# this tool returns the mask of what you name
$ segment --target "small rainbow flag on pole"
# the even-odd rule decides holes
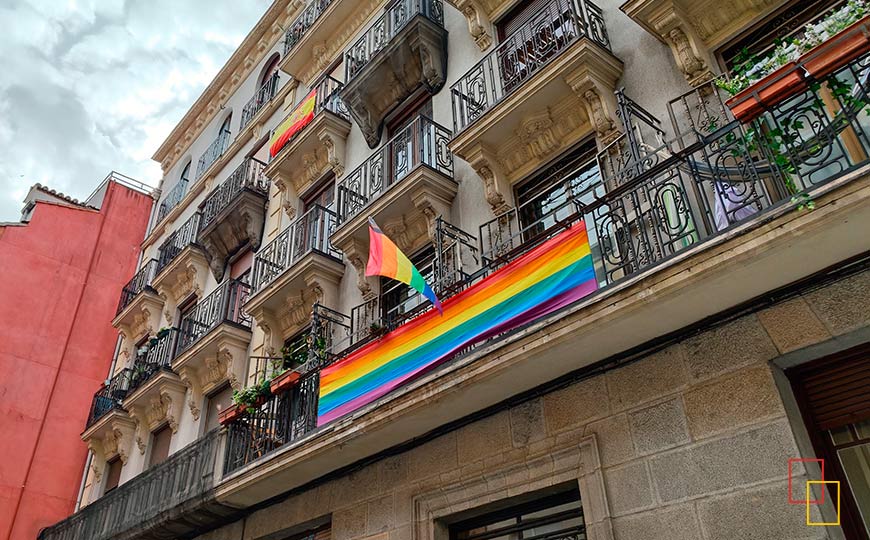
[[[441,302],[415,266],[411,263],[407,256],[382,232],[373,219],[369,217],[369,230],[370,240],[369,257],[366,270],[366,276],[384,276],[405,283],[425,296],[443,314]]]

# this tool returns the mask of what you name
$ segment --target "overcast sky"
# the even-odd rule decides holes
[[[24,194],[37,181],[81,200],[113,169],[155,186],[161,177],[159,165],[149,159],[267,8],[271,0],[0,0],[0,221],[18,221]]]

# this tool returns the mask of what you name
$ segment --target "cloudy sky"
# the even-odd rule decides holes
[[[39,182],[77,198],[84,198],[112,169],[155,186],[160,178],[160,167],[149,158],[268,7],[271,0],[0,0],[0,163],[0,221],[18,221],[22,200],[31,184]]]

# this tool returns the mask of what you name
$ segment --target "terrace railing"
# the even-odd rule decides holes
[[[246,158],[227,179],[207,196],[201,207],[201,216],[200,230],[204,229],[211,225],[214,221],[243,191],[248,190],[267,195],[268,191],[268,180],[263,173],[265,164],[254,158]]]
[[[218,135],[201,156],[198,160],[195,179],[200,179],[203,175],[224,153],[229,146],[231,139],[231,132],[227,129],[223,129]]]
[[[425,17],[440,25],[443,25],[443,5],[441,0],[398,0],[392,4],[380,18],[360,37],[356,40],[344,54],[345,72],[345,83],[351,81],[369,62],[384,47],[417,15]]]
[[[157,271],[157,260],[151,259],[140,269],[122,289],[117,312],[119,314],[143,291],[150,288]]]
[[[582,38],[587,38],[609,50],[610,44],[601,9],[588,0],[548,0],[531,17],[458,80],[451,88],[455,132],[459,133],[531,78],[543,67]]]
[[[164,269],[188,246],[196,244],[201,215],[197,212],[180,227],[167,237],[159,249],[156,272],[158,274]]]
[[[241,116],[240,131],[247,127],[259,111],[274,98],[280,86],[280,72],[277,71],[265,81],[246,104],[242,110]]]
[[[166,329],[160,337],[154,338],[145,345],[145,349],[137,353],[137,357],[130,369],[128,390],[129,394],[151,379],[154,375],[162,370],[171,370],[171,363],[176,354],[179,332],[177,328]]]
[[[258,251],[254,260],[252,286],[255,294],[264,288],[280,275],[298,262],[307,254],[314,252],[340,259],[342,254],[330,244],[329,237],[336,227],[337,217],[333,211],[318,205],[315,205],[290,225],[271,242]]]
[[[108,540],[142,527],[166,525],[172,519],[169,511],[183,505],[200,504],[203,498],[215,485],[215,465],[220,439],[220,431],[216,429],[123,484],[64,520],[42,531],[39,535],[39,540]],[[165,532],[174,533],[170,526]]]
[[[311,0],[300,14],[291,24],[285,34],[284,41],[284,56],[286,57],[303,37],[324,11],[332,4],[333,0]]]
[[[128,393],[131,373],[131,369],[124,369],[116,374],[95,393],[86,426],[88,428],[101,418],[113,410],[121,408],[121,403]]]
[[[178,355],[190,348],[219,325],[225,323],[229,323],[246,327],[251,327],[251,317],[241,308],[247,301],[250,291],[250,285],[238,280],[224,280],[214,291],[197,303],[193,310],[183,316],[180,323],[180,338],[178,348]]]
[[[452,178],[453,174],[453,156],[447,145],[451,137],[450,131],[425,116],[420,116],[376,151],[361,165],[338,183],[338,217],[340,224],[354,216],[371,202],[403,179],[414,169],[421,166],[430,168]]]
[[[170,189],[163,201],[161,203],[158,210],[157,223],[162,222],[170,212],[180,204],[187,192],[189,181],[187,178],[180,178],[178,182],[172,189]]]

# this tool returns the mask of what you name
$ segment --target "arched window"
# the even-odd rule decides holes
[[[187,183],[190,178],[190,171],[192,162],[188,161],[184,167],[181,173],[179,183]]]
[[[276,52],[266,62],[258,80],[257,88],[261,87],[268,82],[273,75],[278,71],[278,66],[280,59],[280,54]]]
[[[223,136],[225,133],[227,136],[231,133],[230,128],[232,117],[232,113],[230,113],[223,122],[219,131],[219,136]]]

